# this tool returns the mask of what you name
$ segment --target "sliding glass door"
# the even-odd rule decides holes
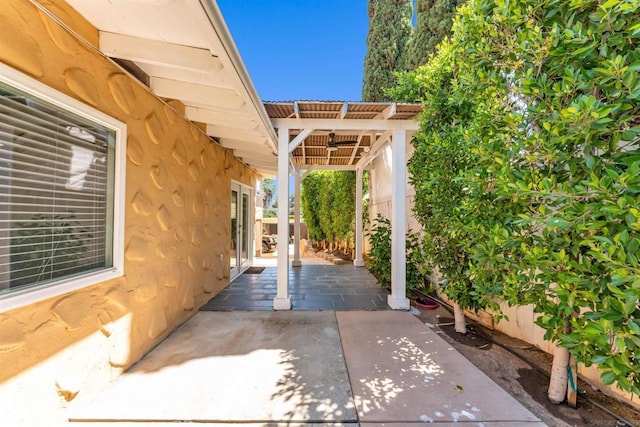
[[[232,181],[231,196],[231,239],[230,254],[229,258],[230,262],[230,274],[232,279],[239,274],[250,265],[252,249],[252,237],[253,211],[253,207],[251,201],[251,189],[248,187]]]

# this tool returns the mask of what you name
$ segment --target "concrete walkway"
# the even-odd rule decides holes
[[[331,311],[249,312],[234,311],[230,312],[199,312],[91,402],[70,411],[71,425],[124,427],[146,425],[155,427],[218,424],[240,423],[253,426],[357,425],[402,427],[427,422],[444,426],[464,424],[478,426],[543,426],[539,420],[414,316],[406,312],[382,311]]]

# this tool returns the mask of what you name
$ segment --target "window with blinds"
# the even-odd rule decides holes
[[[11,84],[0,80],[0,296],[39,287],[50,286],[65,280],[114,268],[114,183],[116,164],[115,149],[117,130],[87,116],[76,113]]]

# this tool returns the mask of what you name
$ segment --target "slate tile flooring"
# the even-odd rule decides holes
[[[291,298],[293,310],[388,310],[387,299],[389,292],[379,286],[373,276],[364,268],[351,265],[304,265],[289,270],[289,294]],[[261,274],[242,274],[220,293],[200,309],[201,311],[264,310],[272,310],[276,291],[277,271],[276,267],[266,267]]]

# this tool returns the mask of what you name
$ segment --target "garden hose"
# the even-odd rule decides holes
[[[577,384],[573,384],[573,380],[571,375],[569,375],[572,391],[577,391],[580,396],[588,402],[613,417],[619,422],[625,423],[619,427],[629,426],[630,427],[639,427],[634,422],[630,421],[594,400],[588,397],[585,391],[581,389],[578,390]],[[512,354],[544,375],[545,377],[550,378],[549,373],[539,366],[529,358],[520,354],[514,350],[490,337],[471,329],[471,333],[489,342],[498,346]],[[431,297],[435,300],[452,313],[453,309],[446,303],[436,298]],[[567,370],[569,374],[571,367],[567,365]]]

